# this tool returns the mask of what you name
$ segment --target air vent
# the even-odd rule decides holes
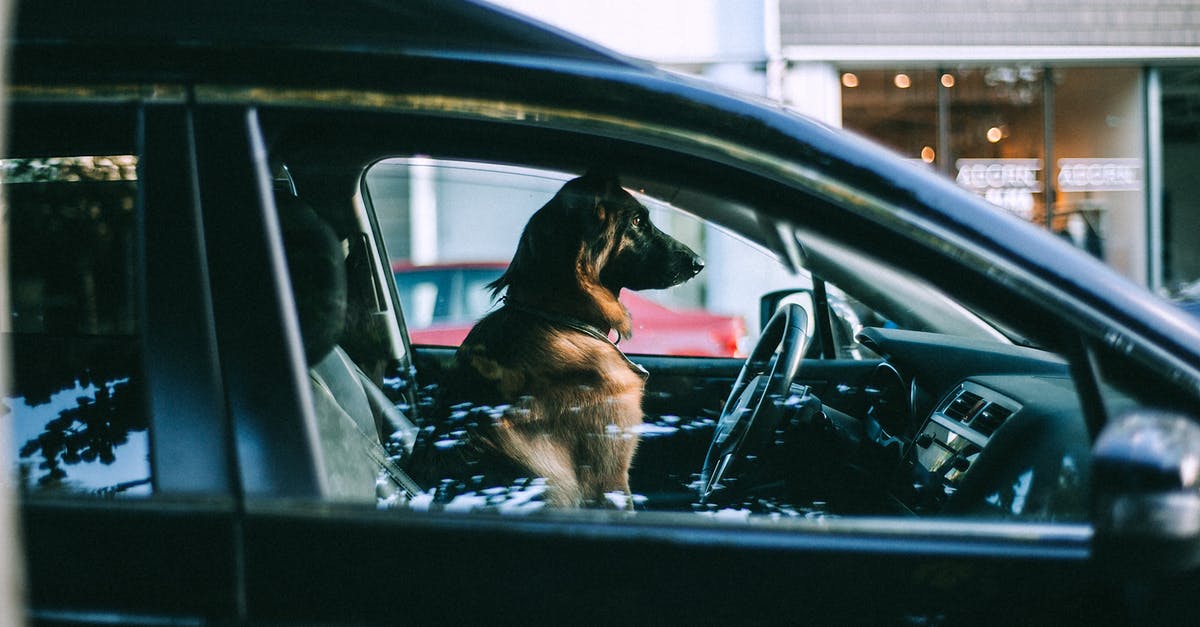
[[[990,404],[976,415],[970,426],[981,433],[988,436],[992,435],[999,426],[1013,413],[1011,410],[995,404]]]
[[[982,397],[966,390],[962,390],[947,406],[943,412],[946,416],[959,421],[966,421],[972,414],[978,410],[983,401]]]

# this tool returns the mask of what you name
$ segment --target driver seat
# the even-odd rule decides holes
[[[369,501],[392,505],[402,504],[421,491],[418,485],[396,465],[384,443],[388,443],[395,454],[405,455],[411,452],[417,429],[350,358],[339,343],[345,329],[347,305],[347,281],[341,242],[330,227],[311,207],[295,196],[280,192],[275,195],[306,360],[328,494],[330,500]]]

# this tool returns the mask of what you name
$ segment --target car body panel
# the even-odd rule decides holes
[[[400,604],[407,619],[420,623],[498,621],[547,623],[586,621],[585,607],[609,620],[632,622],[775,624],[795,622],[877,624],[930,621],[992,623],[999,617],[982,608],[1004,607],[1003,621],[1119,623],[1123,617],[1108,597],[1095,596],[1086,566],[1086,528],[1027,529],[1025,537],[972,534],[984,528],[897,524],[893,521],[810,521],[779,528],[762,527],[731,538],[719,523],[643,524],[620,514],[590,513],[570,518],[523,520],[332,512],[299,516],[289,509],[262,505],[248,519],[248,604],[253,615],[269,621],[342,621],[368,624],[392,622]],[[411,601],[394,605],[380,598],[379,582],[399,582]],[[474,551],[445,551],[448,541],[470,546]],[[545,569],[513,568],[530,560],[546,563]],[[281,587],[295,592],[286,598],[273,593]],[[1057,603],[1047,609],[1047,590]],[[337,544],[337,553],[322,549]]]

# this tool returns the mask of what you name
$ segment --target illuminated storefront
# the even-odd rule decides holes
[[[960,185],[977,193],[1003,209],[1050,228],[1135,279],[1149,276],[1146,170],[1147,124],[1143,70],[1130,67],[1047,67],[1023,64],[958,65],[934,69],[902,68],[890,69],[840,68],[841,123],[953,177]]]
[[[882,0],[832,4],[818,0],[770,0],[779,6],[779,52],[766,69],[775,96],[794,108],[882,142],[912,160],[938,170],[997,206],[1063,235],[1134,281],[1168,293],[1200,279],[1200,4],[1117,4],[1092,0],[1069,3],[1045,3],[1033,9],[1021,3],[989,4],[986,10],[967,0],[931,4]]]

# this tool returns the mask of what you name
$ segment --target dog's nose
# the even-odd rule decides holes
[[[693,256],[691,260],[691,268],[693,276],[699,273],[705,266],[704,261],[698,256]]]

